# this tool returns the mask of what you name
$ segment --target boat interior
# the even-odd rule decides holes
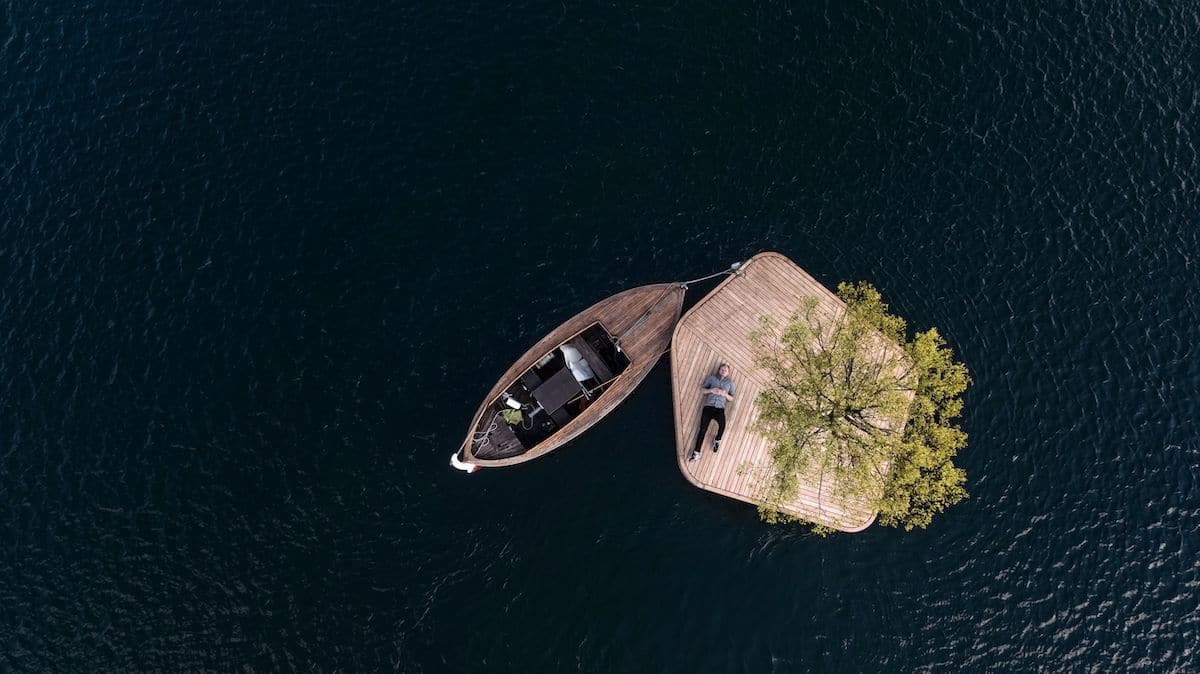
[[[551,350],[507,387],[487,408],[480,418],[472,438],[472,454],[479,459],[502,459],[520,455],[535,447],[578,416],[604,394],[611,384],[630,364],[629,359],[618,349],[614,339],[601,324],[595,323]]]

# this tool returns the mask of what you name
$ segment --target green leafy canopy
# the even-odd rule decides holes
[[[933,516],[966,497],[964,472],[951,461],[967,440],[956,422],[962,410],[962,395],[971,381],[965,366],[957,361],[935,327],[909,338],[905,321],[890,313],[879,292],[868,283],[840,284],[837,293],[846,310],[831,312],[811,297],[781,330],[769,317],[751,335],[756,365],[771,374],[771,383],[758,397],[758,430],[767,437],[774,466],[760,483],[760,513],[765,521],[788,519],[779,506],[797,497],[802,481],[811,482],[821,500],[828,496],[865,501],[878,511],[880,523],[909,529],[928,526]]]

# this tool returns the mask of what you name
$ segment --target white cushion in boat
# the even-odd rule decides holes
[[[587,361],[576,348],[567,344],[563,344],[560,348],[563,354],[567,367],[569,368],[576,380],[581,382],[596,377]]]

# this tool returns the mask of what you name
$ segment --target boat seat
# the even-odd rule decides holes
[[[587,341],[581,338],[576,338],[567,343],[571,346],[574,347],[587,362],[599,382],[604,383],[612,379],[614,375],[607,365],[604,360]]]
[[[527,391],[533,391],[542,383],[542,379],[534,372],[531,370],[521,376],[520,380],[525,387]]]
[[[586,358],[570,341],[559,346],[559,351],[562,353],[565,365],[577,381],[581,382],[595,378],[595,374]]]

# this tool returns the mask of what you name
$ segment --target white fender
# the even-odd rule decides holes
[[[462,470],[468,473],[472,473],[480,469],[478,465],[459,460],[457,451],[450,457],[450,465],[457,469]]]

